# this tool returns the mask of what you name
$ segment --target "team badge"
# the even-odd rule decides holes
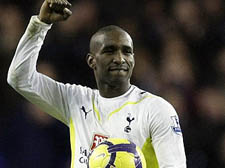
[[[131,113],[128,113],[128,117],[126,119],[128,122],[128,124],[124,129],[125,132],[128,133],[131,131],[131,127],[130,126],[132,121],[136,119],[133,117],[131,117]]]

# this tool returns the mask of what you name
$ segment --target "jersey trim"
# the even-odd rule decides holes
[[[143,154],[144,154],[147,165],[147,168],[159,168],[158,161],[153,147],[151,138],[147,138],[146,141],[143,146],[142,149]]]
[[[101,120],[99,111],[98,110],[95,105],[94,100],[94,96],[92,99],[93,108],[97,116],[99,121]]]
[[[130,105],[134,105],[139,103],[145,99],[146,98],[152,97],[153,96],[148,96],[150,95],[146,96],[135,102],[131,101],[129,101],[123,104],[122,106],[115,110],[111,112],[107,118],[109,120],[110,117],[114,114],[118,112],[124,108],[125,106]],[[93,108],[97,116],[99,121],[101,120],[99,111],[96,107],[94,101],[94,97],[92,100]]]
[[[75,133],[75,129],[72,118],[70,118],[70,128],[69,126],[70,130],[70,136],[71,150],[71,168],[74,168],[75,156],[75,137],[76,139]]]
[[[132,105],[137,104],[144,100],[146,98],[151,97],[153,96],[146,96],[144,97],[139,100],[135,102],[129,101],[125,103],[119,108],[115,110],[110,113],[107,119],[108,119],[114,114],[118,112],[124,108],[124,107],[128,105]]]

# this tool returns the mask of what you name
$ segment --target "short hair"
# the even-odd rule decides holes
[[[92,51],[98,47],[96,46],[100,44],[98,42],[97,44],[96,38],[98,35],[105,34],[109,32],[116,31],[123,32],[129,35],[125,30],[118,26],[114,25],[111,25],[107,26],[100,28],[97,32],[93,34],[90,40],[90,43],[89,48],[91,53],[94,52]]]
[[[110,26],[106,26],[99,29],[93,36],[97,34],[100,34],[108,32],[114,31],[117,30],[115,31],[120,31],[127,32],[125,30],[118,26],[114,25],[108,25]]]

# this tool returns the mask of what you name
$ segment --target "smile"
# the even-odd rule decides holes
[[[109,71],[128,71],[128,68],[126,67],[111,67],[110,66]]]

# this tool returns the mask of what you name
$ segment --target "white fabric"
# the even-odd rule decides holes
[[[142,90],[133,85],[125,94],[114,98],[105,98],[101,97],[98,91],[78,85],[65,84],[57,82],[42,74],[36,72],[36,64],[40,50],[47,32],[52,26],[43,23],[35,16],[33,16],[24,34],[19,43],[8,73],[8,83],[16,90],[31,102],[37,105],[46,112],[53,116],[70,127],[70,120],[72,119],[75,132],[75,153],[74,168],[86,168],[86,164],[88,152],[93,144],[93,140],[95,133],[109,137],[115,137],[126,138],[132,141],[142,148],[148,137],[151,138],[152,142],[160,168],[186,168],[186,162],[182,134],[178,132],[174,131],[175,125],[173,117],[177,118],[177,115],[173,107],[163,99]],[[99,111],[99,118],[97,114]]]

